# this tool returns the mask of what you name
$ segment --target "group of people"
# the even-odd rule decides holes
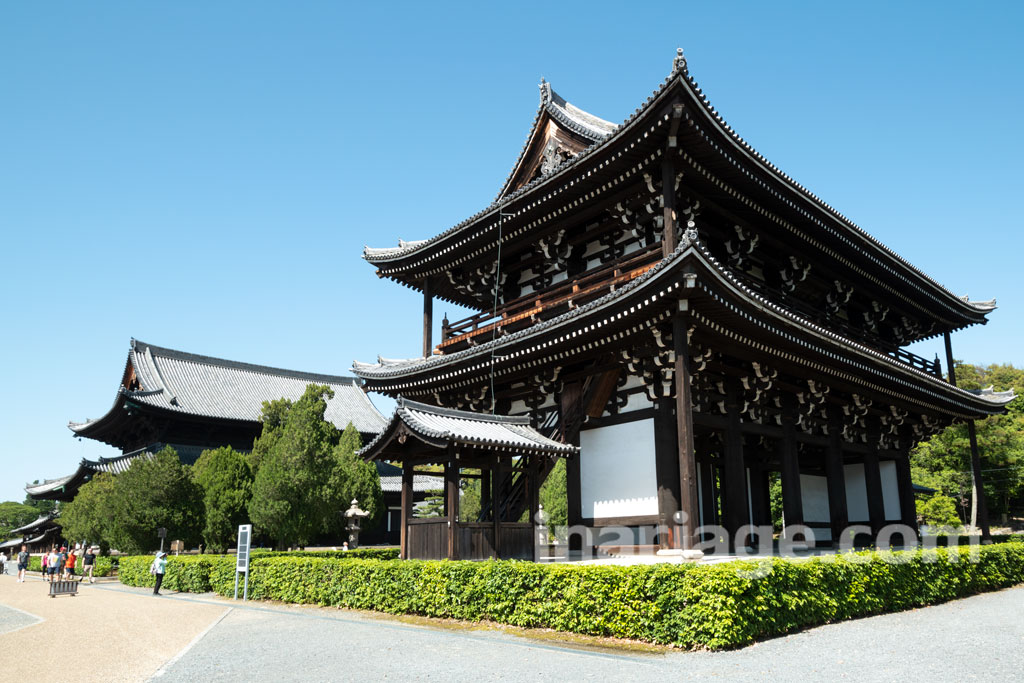
[[[45,580],[52,582],[58,580],[73,580],[76,575],[76,571],[79,559],[81,559],[81,575],[78,580],[81,581],[87,578],[91,584],[94,580],[93,574],[96,556],[96,547],[88,547],[83,551],[79,543],[73,548],[52,546],[49,552],[42,556],[42,572]]]
[[[44,581],[52,582],[62,580],[74,580],[77,575],[80,582],[86,579],[91,583],[96,582],[93,575],[98,547],[93,546],[83,549],[80,544],[76,544],[74,548],[51,546],[49,551],[42,554],[41,559],[41,573]],[[29,563],[30,555],[27,546],[23,544],[17,556],[18,582],[24,582]],[[8,561],[5,554],[2,558],[4,566]],[[6,574],[6,565],[2,571]],[[80,575],[76,574],[80,570]]]

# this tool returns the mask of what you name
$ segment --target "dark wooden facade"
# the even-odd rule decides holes
[[[744,526],[770,525],[769,481],[781,477],[786,523],[814,527],[818,539],[834,543],[851,523],[875,533],[893,522],[917,529],[908,455],[912,446],[953,422],[1000,413],[1007,399],[964,392],[943,377],[941,363],[905,351],[906,344],[984,322],[995,302],[973,302],[950,293],[769,163],[727,126],[703,96],[679,54],[669,78],[628,120],[610,130],[553,95],[543,83],[541,108],[517,168],[551,149],[551,127],[590,136],[593,144],[550,165],[538,176],[514,171],[496,203],[433,239],[364,253],[382,276],[481,312],[461,321],[444,321],[440,343],[428,351],[431,306],[425,303],[423,358],[353,365],[369,390],[463,410],[525,415],[542,434],[582,448],[569,462],[569,522],[594,527],[660,525],[659,546],[686,548],[698,541],[696,526],[720,522],[734,538]]]

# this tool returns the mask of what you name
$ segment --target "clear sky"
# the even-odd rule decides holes
[[[308,371],[346,374],[353,360],[417,355],[420,299],[412,291],[379,279],[361,259],[362,246],[430,237],[491,202],[518,155],[537,107],[541,76],[569,101],[607,120],[623,121],[667,76],[677,45],[714,106],[743,137],[775,164],[946,286],[977,299],[999,298],[991,324],[954,335],[955,355],[971,362],[1023,362],[1024,308],[1020,290],[1022,170],[1022,4],[1014,2],[535,3],[274,3],[246,2],[5,3],[0,12],[0,223],[0,500],[22,500],[25,481],[69,474],[81,458],[117,454],[110,446],[73,439],[65,424],[103,415],[113,402],[131,337],[185,351]],[[933,342],[915,350],[930,357],[940,348]]]

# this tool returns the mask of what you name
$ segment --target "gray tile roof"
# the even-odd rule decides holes
[[[379,460],[375,462],[380,480],[382,492],[400,492],[402,483],[402,469]],[[438,475],[416,474],[413,479],[413,493],[444,490],[445,484],[443,476]]]
[[[543,436],[529,425],[529,418],[483,414],[433,406],[399,398],[397,407],[385,430],[358,453],[364,457],[373,457],[389,443],[400,423],[428,442],[443,442],[506,451],[516,454],[539,454],[569,456],[578,452],[578,448]]]
[[[49,513],[41,516],[32,522],[21,527],[11,530],[12,534],[17,533],[26,534],[41,528],[54,524],[54,520],[58,517],[56,514]]]
[[[121,387],[118,393],[132,402],[188,415],[246,421],[260,421],[263,402],[283,398],[298,400],[310,383],[328,385],[336,394],[328,403],[325,418],[342,430],[350,421],[362,434],[377,433],[383,428],[385,421],[353,377],[327,375],[287,370],[215,358],[159,347],[132,339],[128,362],[139,381],[140,389],[133,392]],[[83,423],[70,423],[69,427],[77,433],[99,420],[91,420]]]

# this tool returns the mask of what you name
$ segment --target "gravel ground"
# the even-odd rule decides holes
[[[549,640],[537,640],[491,630],[464,630],[416,625],[339,610],[275,607],[239,603],[196,642],[156,674],[159,681],[246,681],[255,679],[284,681],[409,680],[474,680],[535,681],[697,679],[810,681],[844,679],[860,681],[926,680],[933,681],[1020,681],[1024,658],[1024,586],[923,609],[825,626],[729,652],[673,652],[650,654],[590,649]],[[180,595],[170,599],[201,602],[214,599]]]

